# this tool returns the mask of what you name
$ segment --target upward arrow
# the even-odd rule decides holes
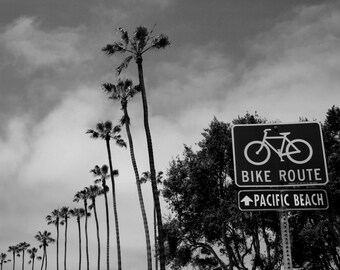
[[[252,202],[254,201],[249,197],[247,195],[240,201],[243,202],[245,206],[249,206],[251,201]]]

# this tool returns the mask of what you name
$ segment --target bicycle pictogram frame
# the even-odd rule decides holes
[[[263,131],[264,135],[261,141],[256,140],[250,142],[245,146],[244,151],[244,155],[247,161],[253,165],[260,166],[266,163],[270,159],[271,155],[271,150],[279,156],[281,162],[285,162],[284,158],[285,156],[292,162],[296,164],[303,164],[308,162],[312,158],[313,154],[313,150],[310,144],[306,141],[302,139],[295,139],[291,140],[287,137],[292,133],[290,132],[283,132],[276,136],[269,136],[268,133],[273,129],[264,129]],[[303,159],[299,159],[296,155],[301,153],[300,146],[308,149],[307,157],[303,157]],[[255,152],[251,154],[260,155],[261,153],[264,155],[264,159],[259,161],[252,159],[249,154],[251,150]],[[281,140],[281,146],[278,150],[271,144],[269,140]]]

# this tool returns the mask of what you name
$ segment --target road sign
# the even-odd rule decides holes
[[[238,205],[240,210],[245,211],[276,211],[280,210],[284,211],[297,210],[324,210],[329,208],[327,193],[324,189],[293,189],[279,190],[267,189],[265,190],[243,190],[238,192]]]
[[[320,124],[316,122],[299,122],[301,123],[285,124],[278,123],[273,124],[235,125],[232,129],[232,136],[234,160],[235,181],[238,186],[243,187],[271,187],[294,186],[325,185],[328,181],[328,176],[325,158],[325,153],[324,149]]]

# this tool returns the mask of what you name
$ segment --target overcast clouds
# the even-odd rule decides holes
[[[132,32],[137,25],[145,25],[151,28],[157,23],[156,32],[167,34],[173,44],[167,50],[146,54],[144,63],[150,110],[150,122],[154,143],[157,170],[165,171],[171,158],[182,153],[183,144],[194,145],[200,138],[200,134],[214,117],[227,122],[247,112],[256,112],[269,120],[296,121],[302,116],[323,122],[327,111],[333,105],[340,106],[340,4],[336,1],[251,0],[227,1],[179,1],[161,0],[97,1],[39,1],[34,2],[2,0],[0,4],[0,73],[1,85],[0,114],[0,252],[6,252],[9,246],[24,241],[37,245],[33,238],[37,231],[47,229],[54,233],[54,228],[46,226],[45,215],[62,205],[75,206],[72,202],[74,193],[93,182],[89,170],[107,162],[104,142],[91,140],[84,132],[100,121],[111,120],[116,123],[122,115],[119,106],[106,99],[99,87],[103,82],[115,81],[114,68],[121,60],[120,56],[107,57],[99,50],[116,37],[114,29],[120,26]],[[124,269],[143,269],[142,265],[146,265],[143,229],[128,151],[114,147],[114,164],[121,172],[116,184],[123,254]],[[148,170],[145,137],[142,124],[141,101],[138,96],[129,107],[140,171]],[[122,75],[137,82],[136,67],[133,63]],[[151,226],[152,204],[148,185],[144,188]],[[70,251],[76,252],[76,238],[70,233]],[[78,261],[70,256],[69,264],[74,265]],[[54,264],[51,258],[49,269],[53,270]],[[77,229],[73,223],[69,231]],[[112,250],[115,242],[112,237]],[[105,221],[102,212],[100,218]]]

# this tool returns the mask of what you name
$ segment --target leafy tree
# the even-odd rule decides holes
[[[151,134],[149,124],[148,107],[146,91],[144,80],[143,64],[143,56],[147,51],[155,49],[162,49],[170,45],[168,37],[163,34],[156,36],[153,35],[153,30],[149,31],[145,26],[138,26],[131,37],[129,37],[128,32],[120,28],[118,29],[121,35],[121,40],[117,42],[113,42],[112,44],[107,44],[102,50],[108,55],[112,55],[118,53],[125,53],[129,54],[116,69],[118,75],[122,72],[122,70],[127,68],[132,59],[135,59],[138,69],[139,85],[142,97],[143,107],[144,125],[146,136],[148,150],[151,178],[153,197],[156,209],[158,228],[158,244],[161,270],[165,270],[165,264],[164,241],[162,217],[156,180],[156,173],[154,159],[153,147]]]
[[[88,232],[88,218],[90,215],[90,213],[88,213],[88,203],[89,195],[86,191],[85,189],[80,191],[78,191],[74,196],[73,202],[78,202],[82,200],[84,205],[85,217],[85,240],[86,244],[85,248],[86,254],[87,270],[89,270],[89,251]],[[81,252],[79,255],[80,259],[78,260],[81,260]]]
[[[293,212],[290,218],[292,240],[292,256],[296,265],[303,266],[307,269],[314,270],[319,270],[340,269],[340,225],[339,221],[340,217],[340,211],[337,206],[340,202],[340,125],[340,109],[334,106],[327,111],[326,118],[322,127],[324,143],[328,172],[329,183],[325,187],[328,194],[330,208],[326,211],[304,212]]]
[[[126,147],[126,144],[120,135],[121,128],[119,125],[113,126],[111,121],[102,122],[97,124],[95,129],[89,129],[86,133],[90,134],[92,138],[96,139],[99,138],[105,140],[108,157],[109,164],[110,168],[110,173],[109,173],[111,180],[112,189],[113,205],[114,216],[115,222],[116,236],[118,264],[118,269],[121,270],[121,255],[120,238],[118,216],[117,205],[115,187],[115,181],[114,176],[117,175],[118,170],[113,170],[112,157],[111,152],[110,141],[112,140],[120,147]],[[107,270],[109,270],[109,255],[107,255]],[[109,251],[109,243],[107,246],[107,251]]]
[[[43,233],[40,231],[35,235],[35,239],[40,242],[39,248],[43,248],[43,254],[42,259],[41,270],[42,270],[44,265],[45,265],[45,270],[47,270],[47,249],[48,245],[55,242],[55,238],[54,240],[51,236],[51,233],[45,230]]]
[[[276,213],[243,213],[238,210],[236,199],[238,190],[233,181],[234,177],[231,136],[231,124],[220,122],[215,117],[206,130],[202,134],[203,138],[197,145],[200,149],[196,151],[186,145],[182,158],[178,157],[171,162],[168,172],[168,177],[164,182],[164,197],[168,204],[173,216],[165,224],[167,243],[167,262],[174,270],[189,264],[207,269],[212,266],[218,269],[248,269],[246,263],[251,260],[251,269],[278,269],[280,262],[280,247],[279,242],[280,232],[278,218]],[[262,123],[267,120],[248,113],[243,117],[239,117],[233,121],[233,124],[254,123]]]
[[[92,204],[88,206],[90,210],[93,209],[95,218],[96,227],[97,235],[98,253],[97,265],[97,269],[100,270],[100,234],[98,218],[97,214],[96,203],[96,198],[104,193],[104,190],[98,186],[96,185],[90,185],[90,186],[85,188],[87,191],[92,202]]]
[[[78,266],[79,264],[79,270],[81,270],[82,255],[82,251],[81,246],[82,245],[81,228],[80,219],[86,215],[86,212],[84,208],[72,208],[74,209],[70,209],[70,212],[71,216],[75,217],[77,222],[78,232],[78,251],[79,261]]]
[[[51,213],[46,216],[46,220],[48,225],[50,225],[52,224],[56,226],[57,233],[56,242],[56,260],[57,270],[59,270],[59,234],[60,216],[60,210],[59,208],[54,210]]]
[[[150,236],[147,218],[140,181],[139,180],[139,175],[138,168],[135,156],[132,136],[130,128],[130,118],[128,112],[128,103],[134,96],[139,91],[138,87],[134,86],[133,85],[132,81],[128,79],[124,80],[119,79],[117,85],[114,85],[110,83],[107,83],[103,85],[104,90],[109,94],[109,99],[120,101],[121,107],[122,112],[123,110],[123,116],[120,121],[122,126],[125,126],[128,138],[128,142],[130,151],[130,155],[135,175],[137,190],[144,228],[146,242],[147,258],[147,264],[148,270],[152,270],[152,256],[151,251]]]

